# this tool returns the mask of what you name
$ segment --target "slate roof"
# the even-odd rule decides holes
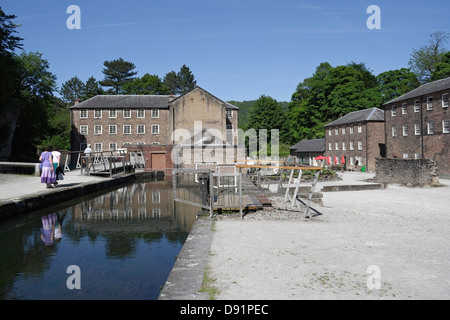
[[[311,152],[316,152],[321,153],[325,152],[325,139],[315,139],[311,140],[303,140],[290,148],[292,151],[297,152],[304,152],[302,153]]]
[[[450,77],[431,82],[423,85],[407,93],[388,102],[383,105],[385,105],[412,98],[418,97],[432,93],[445,90],[450,89]]]
[[[324,127],[337,126],[348,124],[361,122],[378,121],[384,121],[384,110],[377,108],[370,108],[352,112],[324,126]]]
[[[73,106],[69,109],[124,109],[128,108],[155,109],[167,109],[169,106],[169,101],[170,95],[98,95],[91,98]]]

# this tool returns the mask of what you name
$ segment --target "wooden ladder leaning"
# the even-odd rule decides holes
[[[291,208],[294,209],[298,205],[302,203],[297,197],[303,170],[299,168],[300,169],[291,169],[289,180],[286,189],[285,198],[285,202],[291,202]],[[304,215],[305,218],[311,218],[310,211],[310,205],[313,194],[320,174],[319,170],[315,175],[308,197],[305,214]],[[295,184],[293,184],[295,170],[298,170],[298,177]],[[292,197],[290,195],[290,188],[295,188]]]

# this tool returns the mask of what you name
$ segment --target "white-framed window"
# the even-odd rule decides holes
[[[442,108],[448,108],[449,106],[449,94],[447,93],[445,94],[443,94],[442,97]]]
[[[358,127],[358,133],[362,133],[362,124],[359,124]]]
[[[350,157],[350,165],[353,166],[355,165],[355,161],[354,157]]]
[[[342,142],[342,150],[345,151],[346,151],[346,143],[344,142]]]
[[[442,123],[443,133],[450,133],[450,120],[443,120]]]
[[[145,118],[145,110],[143,109],[138,109],[137,112],[137,118]]]
[[[403,103],[402,106],[402,115],[408,114],[407,113],[407,103]]]
[[[88,110],[84,109],[80,110],[80,117],[81,119],[85,119],[88,118]]]
[[[342,127],[341,131],[344,136],[346,133],[346,127],[344,127],[346,126]]]
[[[131,146],[131,142],[125,142],[121,145],[126,146]]]
[[[127,109],[124,109],[123,112],[123,118],[131,118],[131,110]]]
[[[392,137],[397,137],[397,129],[394,125],[392,128]]]
[[[335,144],[335,150],[338,151],[339,151],[339,144],[337,141]]]
[[[350,150],[353,151],[354,149],[354,143],[352,140],[350,143]]]
[[[350,134],[353,134],[354,132],[354,128],[352,125],[350,128]]]
[[[159,134],[159,125],[152,125],[151,130],[152,134]]]
[[[117,134],[117,125],[109,125],[109,134]]]
[[[332,129],[329,129],[328,131],[328,135],[331,136],[332,136]]]
[[[152,145],[159,145],[161,143],[157,142],[152,142]]]
[[[361,150],[359,151],[363,150],[363,145],[362,141],[358,141],[358,150]]]
[[[137,125],[137,133],[140,134],[145,134],[145,125]]]
[[[131,125],[124,125],[123,128],[123,134],[131,134]]]
[[[94,128],[94,134],[97,135],[101,135],[102,133],[102,126],[100,125],[95,125]]]
[[[420,100],[415,100],[414,103],[414,112],[416,113],[420,112]]]
[[[396,106],[395,105],[393,106],[392,107],[391,113],[392,117],[396,116]]]
[[[427,124],[427,132],[429,135],[433,135],[434,133],[434,123],[430,122],[428,123]]]
[[[95,109],[94,112],[94,118],[99,119],[97,118],[102,118],[102,110],[100,109]]]
[[[420,159],[421,158],[421,154],[419,153],[415,153],[415,159]]]
[[[95,143],[94,146],[94,152],[102,152],[102,143]]]
[[[403,125],[402,128],[403,136],[408,136],[408,127],[407,125]]]
[[[86,125],[81,125],[80,128],[80,134],[83,135],[87,135],[88,133],[88,126]]]
[[[117,143],[109,143],[109,150],[112,151],[116,151],[117,149]]]
[[[433,97],[428,97],[427,100],[427,110],[429,111],[433,110]]]
[[[408,153],[403,153],[403,159],[408,159],[409,155],[408,157]]]
[[[417,124],[414,124],[415,135],[421,135],[421,128],[420,124],[416,123]]]
[[[151,118],[159,118],[159,109],[152,109],[151,114]]]
[[[332,151],[332,143],[329,143],[328,148],[329,151]]]
[[[337,128],[335,128],[335,134],[336,136],[339,135],[339,129]]]
[[[117,110],[113,109],[109,110],[109,118],[117,118]]]
[[[226,110],[226,117],[228,118],[232,118],[233,116],[233,111],[231,110]]]

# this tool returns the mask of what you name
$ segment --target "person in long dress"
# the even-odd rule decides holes
[[[47,146],[42,153],[39,159],[39,160],[42,164],[41,181],[41,183],[45,183],[47,188],[51,188],[56,186],[56,176],[54,168],[53,163],[52,155],[50,146]]]

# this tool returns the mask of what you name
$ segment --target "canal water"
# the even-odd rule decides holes
[[[108,299],[125,300],[158,299],[159,293],[166,281],[199,211],[198,207],[174,202],[172,185],[166,181],[142,181],[93,197],[86,197],[74,202],[23,215],[0,222],[0,299],[39,300],[62,299],[104,300]]]

